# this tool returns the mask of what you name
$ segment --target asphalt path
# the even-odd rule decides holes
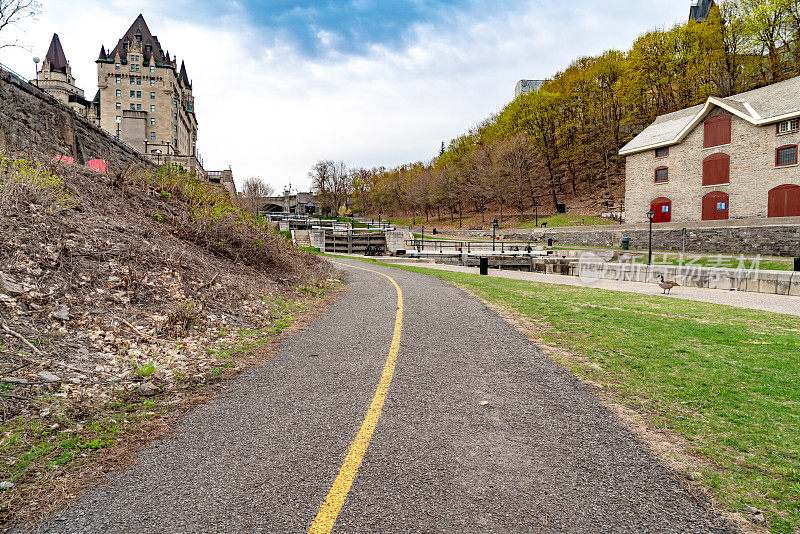
[[[374,433],[335,523],[334,532],[373,533],[414,532],[581,532],[721,533],[735,531],[682,487],[598,402],[580,382],[546,358],[522,335],[474,298],[438,279],[383,267],[368,266],[392,277],[403,290],[404,304],[402,337],[392,380]],[[174,437],[157,441],[139,456],[134,466],[89,492],[82,501],[44,527],[47,532],[157,533],[172,532],[307,532],[330,491],[384,373],[395,326],[397,298],[394,286],[377,273],[347,268],[349,290],[324,315],[312,321],[308,329],[286,339],[275,356],[231,382],[224,395],[188,415]],[[365,268],[366,264],[341,260]]]

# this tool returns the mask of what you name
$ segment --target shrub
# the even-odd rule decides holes
[[[0,203],[7,205],[22,201],[39,204],[51,211],[59,211],[74,207],[78,202],[71,196],[63,181],[47,169],[42,163],[23,159],[10,159],[0,155]]]

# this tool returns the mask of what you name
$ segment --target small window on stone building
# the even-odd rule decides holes
[[[664,183],[668,182],[668,167],[660,167],[655,170],[655,183]]]
[[[797,145],[787,145],[776,149],[776,166],[780,166],[793,165],[797,164]]]
[[[800,119],[789,119],[791,120],[782,121],[777,124],[777,134],[783,134],[797,132],[800,126]]]
[[[137,110],[141,110],[141,104],[136,104],[136,108]]]
[[[137,85],[141,85],[141,77],[137,77],[136,82]]]
[[[121,67],[120,63],[116,63],[115,66],[115,70],[120,70],[120,65]]]
[[[151,118],[150,120],[150,124],[153,125],[155,125],[156,121],[155,118]]]
[[[131,77],[130,79],[130,83],[131,85],[135,84],[135,80],[134,77]]]
[[[135,110],[135,104],[131,103],[130,105],[130,109],[133,110]]]
[[[155,141],[156,139],[156,134],[155,132],[151,132],[150,137],[151,141]]]
[[[156,99],[155,98],[156,93],[155,92],[151,92],[150,94],[150,98],[152,99]]]
[[[150,85],[154,87],[155,85],[155,79],[151,79],[150,81]]]
[[[121,104],[122,103],[118,102],[116,104],[116,109],[121,109]]]
[[[135,97],[135,91],[131,90],[130,93],[130,97],[133,98]]]
[[[155,112],[155,105],[151,105],[151,112]]]
[[[136,93],[136,97],[139,98],[141,98],[141,91],[137,91]]]
[[[133,64],[131,64],[130,69],[132,72],[135,71],[135,65]]]
[[[150,66],[150,72],[153,73],[155,72],[155,66]]]
[[[120,76],[116,76],[116,83],[119,84],[121,83],[121,78]]]
[[[659,148],[655,148],[655,157],[658,158],[667,157],[669,153],[669,147],[663,147]]]
[[[119,97],[121,96],[121,90],[117,89],[116,92],[116,96]]]

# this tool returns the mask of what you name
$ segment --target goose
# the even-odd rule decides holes
[[[659,287],[663,289],[663,293],[665,294],[669,291],[674,287],[680,285],[674,281],[665,281],[663,275],[659,275],[660,280]]]

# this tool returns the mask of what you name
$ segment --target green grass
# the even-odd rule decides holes
[[[771,533],[798,533],[800,520],[800,317],[695,302],[587,288],[576,288],[395,265],[391,267],[428,274],[465,287],[480,297],[535,322],[543,343],[561,347],[574,356],[560,357],[560,362],[581,377],[604,384],[616,399],[646,416],[654,426],[674,431],[692,443],[695,452],[708,459],[715,468],[700,468],[702,482],[731,510],[740,511],[745,504],[761,509],[768,518]]]
[[[731,256],[687,257],[683,258],[679,255],[662,253],[664,254],[654,254],[653,259],[653,263],[659,265],[680,265],[706,267],[750,269],[768,270],[793,271],[793,261],[785,260],[761,259],[757,261],[751,258],[741,260],[737,257]],[[635,263],[647,263],[647,254],[632,258]]]
[[[565,227],[585,225],[587,226],[596,225],[604,225],[619,224],[614,221],[597,217],[580,215],[564,214],[556,214],[537,218],[540,226],[544,223],[549,227]],[[528,219],[515,227],[522,229],[536,228],[536,219]]]

